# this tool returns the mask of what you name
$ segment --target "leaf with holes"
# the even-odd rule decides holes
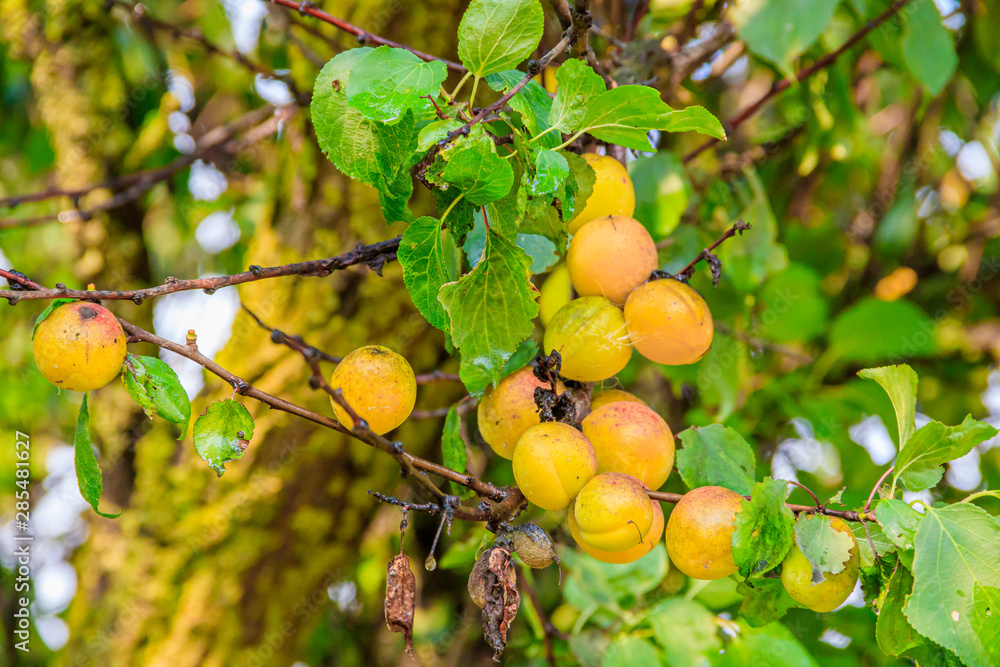
[[[852,536],[835,529],[830,518],[826,516],[802,514],[796,522],[795,533],[797,545],[812,566],[812,580],[814,584],[823,581],[826,573],[837,574],[843,571],[851,556],[851,551],[855,544]]]
[[[881,525],[886,536],[899,548],[908,550],[913,548],[916,534],[923,516],[902,500],[896,499],[888,499],[879,502],[875,510],[876,517]]]
[[[122,382],[130,396],[140,405],[148,416],[158,415],[167,421],[181,425],[181,433],[178,440],[183,439],[186,434],[191,414],[190,401],[175,371],[166,363],[156,357],[137,356],[128,354],[124,365],[125,369],[121,376]]]
[[[225,463],[242,458],[252,436],[254,428],[254,421],[245,407],[237,401],[230,399],[222,399],[212,403],[206,412],[196,420],[193,429],[194,442],[197,452],[220,477],[225,473]]]
[[[751,500],[742,500],[742,510],[736,514],[732,536],[733,556],[740,573],[745,578],[771,570],[780,563],[795,542],[794,516],[786,504],[788,490],[786,481],[765,478],[762,482],[755,484],[751,493]]]
[[[585,115],[590,101],[607,89],[603,80],[584,60],[572,59],[562,64],[557,70],[555,76],[558,86],[549,117],[551,126],[556,128],[562,132],[569,133],[577,131]]]
[[[447,67],[443,61],[424,61],[406,49],[381,46],[366,54],[352,68],[346,90],[347,98],[351,107],[358,110],[367,118],[389,125],[399,122],[405,112],[413,110],[419,114],[431,106],[424,96],[438,97],[441,84],[447,76]]]

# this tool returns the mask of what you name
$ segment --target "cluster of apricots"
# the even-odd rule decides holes
[[[569,222],[570,240],[565,265],[554,270],[543,287],[540,309],[545,330],[544,345],[546,352],[558,351],[562,359],[561,375],[569,379],[584,382],[602,381],[620,372],[631,358],[633,348],[649,360],[662,364],[681,365],[697,362],[709,349],[714,333],[712,317],[706,303],[695,290],[682,281],[669,278],[650,280],[651,274],[658,268],[657,245],[643,225],[631,217],[635,207],[634,190],[626,169],[612,157],[587,154],[583,156],[597,174],[593,192],[578,215]]]

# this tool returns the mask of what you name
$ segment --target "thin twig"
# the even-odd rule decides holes
[[[817,510],[823,510],[823,505],[816,494],[810,489],[804,485],[796,481],[792,480],[785,480],[789,483],[803,490],[812,497],[815,503]]]
[[[835,510],[824,507],[818,508],[813,506],[793,504],[785,504],[793,513],[797,514],[805,512],[810,513],[816,513],[828,516],[840,518],[847,521],[857,522],[866,521],[875,521],[874,515],[870,513],[862,513],[852,510]],[[654,491],[647,491],[647,495],[650,499],[671,504],[675,504],[681,501],[685,494]],[[750,496],[743,496],[746,500],[750,500]]]
[[[873,487],[863,507],[863,512],[867,513],[876,493],[886,479],[894,470],[894,466],[890,466],[890,468],[886,470]]]
[[[831,65],[844,53],[913,0],[896,0],[893,4],[876,18],[870,21],[860,30],[852,35],[842,46],[820,58],[810,65],[799,70],[791,77],[786,77],[772,84],[769,90],[757,100],[745,108],[726,124],[727,135],[733,131],[758,112],[765,103],[778,94],[791,87],[793,83],[802,81]],[[719,143],[719,139],[711,138],[684,156],[683,161],[686,165],[703,152]]]
[[[440,61],[445,63],[448,68],[456,72],[463,73],[467,71],[465,67],[459,63],[429,54],[423,52],[408,46],[389,40],[365,31],[316,7],[315,3],[308,0],[301,2],[296,2],[292,0],[268,0],[274,4],[291,9],[296,10],[301,14],[309,15],[336,27],[341,30],[356,36],[361,44],[370,43],[408,50],[419,58],[426,61]]]

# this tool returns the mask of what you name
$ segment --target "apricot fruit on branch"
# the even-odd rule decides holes
[[[529,427],[539,424],[540,419],[534,398],[535,389],[539,387],[548,389],[550,385],[535,378],[532,367],[528,366],[508,376],[499,382],[497,386],[486,394],[480,403],[477,412],[479,429],[484,439],[497,454],[507,459],[511,459],[518,440]],[[557,392],[566,390],[561,382],[557,382]]]
[[[618,216],[609,216],[592,221],[581,228],[573,237],[567,253],[567,262],[573,286],[581,296],[601,295],[618,305],[624,304],[632,290],[647,281],[653,271],[657,269],[658,261],[655,243],[643,225],[630,217]]]
[[[646,555],[652,550],[663,535],[664,527],[664,515],[659,503],[653,502],[654,517],[652,525],[642,543],[621,551],[605,551],[596,549],[585,542],[581,536],[580,528],[576,519],[573,505],[570,506],[567,516],[567,523],[571,534],[579,547],[590,556],[605,563],[624,564],[633,562]]]
[[[624,315],[630,340],[641,355],[654,362],[671,365],[681,365],[693,363],[703,357],[711,345],[714,331],[712,316],[706,303],[695,290],[683,282],[670,278],[651,281],[635,289],[629,296],[625,304]]]
[[[365,421],[372,432],[382,435],[402,424],[409,416],[414,406],[416,397],[416,382],[412,368],[402,356],[383,346],[369,345],[355,350],[346,355],[333,372],[329,384],[334,389],[340,389],[345,400],[358,416]],[[330,397],[336,417],[345,426],[352,429],[355,425],[348,412]]]
[[[572,300],[573,290],[569,270],[565,263],[558,266],[549,273],[541,287],[538,301],[539,309],[539,317],[543,326],[547,326],[557,311]]]
[[[512,463],[514,477],[521,491],[530,502],[544,509],[556,511],[563,510],[572,502],[580,490],[596,473],[597,463],[593,448],[585,435],[572,426],[559,422],[546,422],[528,428],[520,438],[514,450]]]
[[[666,535],[666,544],[671,561],[685,574],[695,579],[712,580],[729,576],[738,570],[733,557],[732,542],[733,523],[736,515],[742,508],[743,499],[741,495],[727,488],[715,486],[706,486],[689,491],[673,509],[667,522]]]
[[[592,154],[584,154],[583,157],[595,171],[596,178],[592,193],[583,207],[568,224],[569,234],[576,234],[580,228],[596,219],[611,215],[632,216],[635,208],[635,194],[632,182],[625,167],[614,158]]]
[[[617,389],[604,389],[606,390],[595,391],[592,396],[590,405],[591,411],[595,411],[600,408],[611,403],[620,402],[634,402],[643,405],[647,405],[643,400],[628,392]]]
[[[654,502],[650,500],[642,483],[631,475],[619,473],[603,473],[594,477],[581,489],[575,501],[574,512],[580,531],[580,539],[591,547],[603,551],[620,552],[645,544],[652,527],[655,515]]]
[[[126,356],[126,336],[119,322],[111,312],[100,305],[88,302],[75,302],[60,306],[52,311],[38,326],[33,339],[33,355],[37,366],[44,378],[58,387],[76,391],[89,391],[104,386],[120,373]]]
[[[604,380],[621,371],[630,359],[632,351],[622,311],[607,299],[600,296],[589,296],[573,300],[558,311],[549,324],[544,334],[544,349],[547,354],[557,350],[562,357],[561,375],[569,379],[585,382]]]
[[[608,404],[590,413],[582,422],[583,432],[593,445],[598,465],[598,473],[613,472],[631,474],[649,488],[655,490],[661,487],[672,470],[675,452],[674,438],[669,427],[661,417],[648,407],[636,402],[625,401]]]
[[[850,556],[841,572],[834,574],[827,572],[823,574],[823,580],[817,583],[813,583],[812,565],[797,545],[793,546],[782,563],[781,580],[788,594],[795,600],[813,611],[822,612],[830,612],[840,606],[849,596],[854,589],[859,576],[860,559],[857,541],[847,523],[838,518],[831,518],[831,527],[849,536],[853,544],[850,550]]]

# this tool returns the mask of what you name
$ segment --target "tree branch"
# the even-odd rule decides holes
[[[861,29],[852,35],[842,46],[820,58],[810,65],[801,69],[792,77],[786,77],[772,84],[769,90],[756,101],[745,108],[726,124],[727,134],[732,132],[760,110],[763,105],[772,98],[790,87],[793,83],[805,80],[834,63],[843,54],[876,28],[881,25],[913,0],[895,0],[892,5],[876,18],[870,21]],[[683,161],[686,165],[703,152],[719,143],[719,139],[711,138],[684,156]]]
[[[408,50],[419,58],[426,61],[443,61],[450,70],[464,74],[468,70],[459,63],[429,54],[399,43],[377,36],[317,8],[314,2],[307,0],[298,3],[292,0],[268,0],[274,4],[287,8],[296,10],[300,13],[311,16],[356,36],[361,44],[373,43]]]

